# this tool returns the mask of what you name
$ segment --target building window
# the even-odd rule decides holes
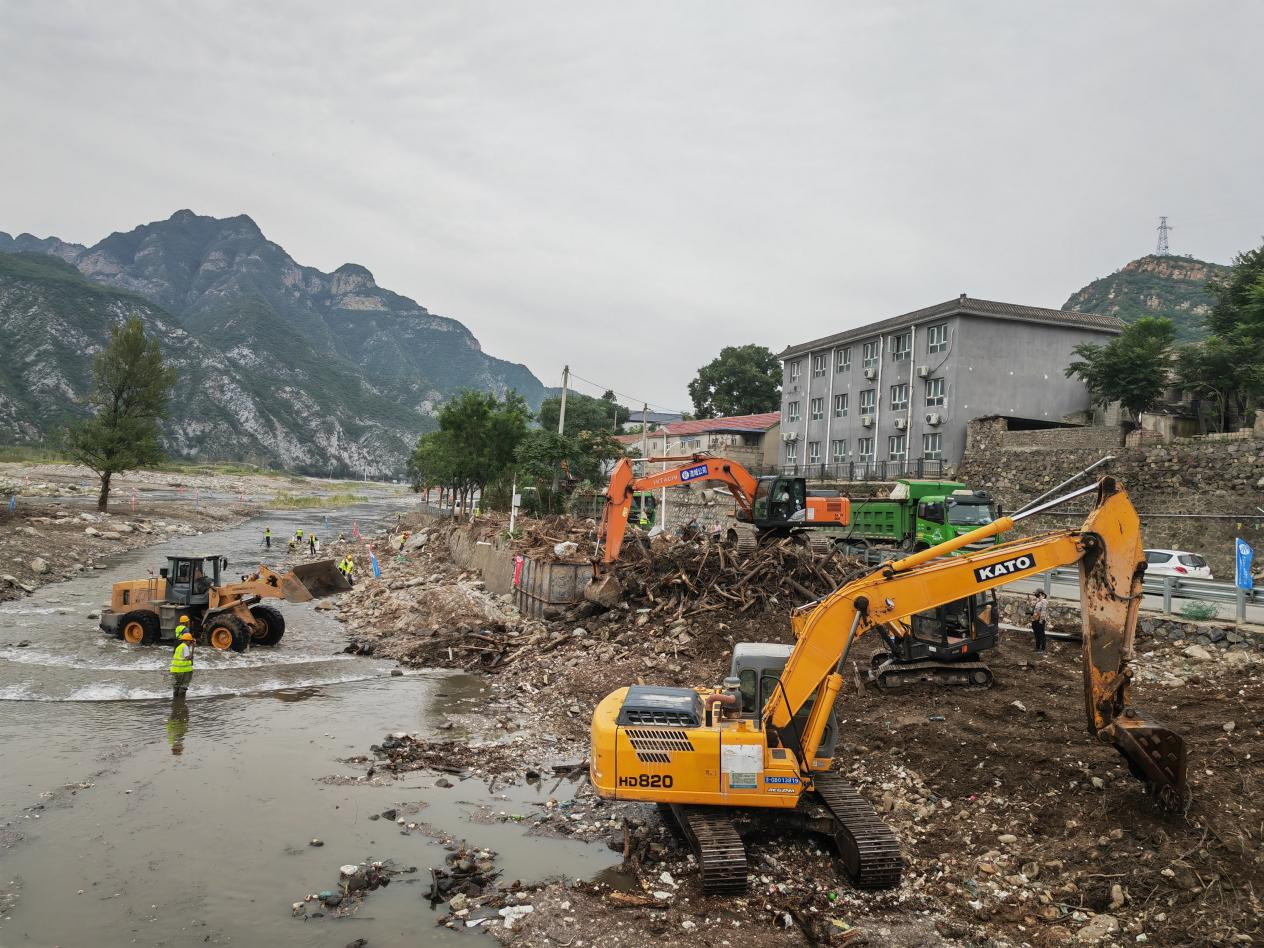
[[[837,463],[841,463],[845,461],[847,453],[847,444],[846,440],[832,440],[831,445],[832,462]]]
[[[942,323],[928,327],[927,335],[928,345],[928,352],[933,353],[942,352],[948,348],[949,334],[949,328],[948,323]]]
[[[893,361],[904,361],[910,359],[911,343],[911,331],[898,334],[892,335],[891,340],[892,357]]]
[[[891,410],[894,412],[904,412],[908,410],[909,396],[909,385],[905,383],[895,385],[891,386],[890,392],[891,400]]]
[[[800,403],[797,401],[792,401],[788,403],[787,408],[788,421],[792,423],[800,421]]]
[[[923,457],[927,459],[942,459],[942,433],[937,432],[935,433],[928,433],[923,435]]]
[[[824,415],[824,397],[813,397],[810,403],[811,417],[814,421],[823,419]]]
[[[858,453],[859,459],[863,462],[870,462],[874,461],[874,438],[870,437],[858,438]]]
[[[826,373],[826,368],[827,358],[824,354],[813,356],[812,363],[813,377],[824,377]]]
[[[816,441],[808,442],[808,462],[812,464],[816,464],[820,463],[820,442]]]
[[[907,455],[907,443],[905,434],[903,434],[889,436],[888,455],[889,459],[893,461],[902,461],[906,459]]]
[[[876,367],[878,360],[879,343],[876,341],[863,343],[863,367],[867,369]]]
[[[926,380],[926,399],[925,404],[928,406],[941,406],[945,404],[945,387],[943,378],[935,378]]]
[[[802,364],[802,360],[797,360],[790,363],[789,367],[791,380],[795,380],[799,378],[801,373]]]
[[[788,463],[793,464],[797,462],[797,442],[793,441],[787,442],[786,451],[786,459]]]
[[[834,417],[846,417],[848,414],[848,395],[845,393],[834,395]]]
[[[846,372],[850,370],[851,366],[851,347],[846,347],[837,351],[837,372]]]
[[[876,413],[876,389],[862,390],[859,396],[859,407],[861,415],[872,415]]]

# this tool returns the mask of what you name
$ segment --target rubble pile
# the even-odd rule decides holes
[[[625,598],[671,620],[692,618],[706,613],[735,614],[781,610],[822,597],[868,569],[862,562],[831,549],[819,553],[792,537],[745,551],[722,543],[707,541],[682,542],[661,535],[652,545],[652,556],[631,562],[618,562],[611,568],[624,590]]]
[[[368,893],[389,885],[393,876],[417,871],[415,866],[404,870],[394,868],[389,862],[372,861],[359,864],[351,864],[340,867],[338,884],[335,889],[307,894],[303,899],[292,904],[292,915],[297,918],[312,919],[328,916],[337,918],[354,914]]]
[[[1264,823],[1264,667],[1255,642],[1221,649],[1139,632],[1135,701],[1188,741],[1193,802],[1184,819],[1162,815],[1113,749],[1085,735],[1079,645],[1056,642],[1038,659],[1026,634],[1009,634],[987,660],[997,678],[991,690],[915,688],[887,695],[848,679],[837,708],[840,727],[834,767],[869,799],[898,835],[908,864],[899,890],[865,894],[847,887],[826,840],[783,834],[750,836],[750,893],[743,899],[702,897],[692,856],[650,805],[601,801],[581,786],[570,801],[503,817],[530,824],[530,831],[605,843],[625,854],[631,891],[596,883],[550,883],[529,892],[531,911],[482,923],[507,944],[602,937],[601,944],[676,943],[950,945],[977,944],[1050,946],[1070,944],[1233,945],[1264,941],[1264,880],[1260,828]],[[846,559],[779,542],[748,555],[726,547],[661,539],[651,560],[630,559],[615,568],[628,596],[613,610],[582,602],[556,621],[527,621],[440,555],[442,543],[384,565],[384,577],[342,597],[353,639],[411,663],[488,670],[488,698],[478,717],[505,747],[436,743],[413,737],[385,750],[386,764],[410,769],[468,765],[475,756],[502,780],[587,757],[590,712],[605,694],[627,684],[715,685],[727,671],[731,647],[738,641],[790,641],[789,610],[831,590],[860,566]],[[447,626],[432,619],[416,589],[443,585],[467,591],[475,605]],[[848,662],[863,670],[881,642],[866,636]],[[415,628],[405,636],[381,631],[404,618]]]

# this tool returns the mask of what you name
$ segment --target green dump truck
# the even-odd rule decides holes
[[[861,556],[867,549],[886,547],[912,552],[942,543],[989,523],[998,515],[992,501],[985,492],[972,490],[958,481],[898,480],[889,497],[884,499],[851,499],[851,524],[837,530],[832,539],[851,553]],[[969,549],[992,545],[1000,540],[993,538]]]

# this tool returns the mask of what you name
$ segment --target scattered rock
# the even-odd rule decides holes
[[[1195,661],[1208,661],[1212,660],[1212,655],[1207,649],[1200,645],[1192,645],[1185,648],[1182,653],[1185,657]]]
[[[309,846],[314,847],[323,847],[324,843],[321,839],[317,838],[312,838],[309,842]]]
[[[390,677],[402,677],[404,673],[401,669],[395,668],[390,670]]]
[[[32,558],[28,564],[29,568],[34,572],[41,575],[46,574],[51,570],[46,560],[38,556]]]
[[[1236,724],[1234,721],[1229,721],[1222,725],[1222,729],[1227,733],[1231,733],[1235,730]]]
[[[1091,919],[1075,936],[1077,942],[1088,944],[1096,944],[1106,940],[1120,930],[1120,924],[1117,918],[1108,914],[1100,914]]]
[[[452,782],[445,777],[441,777],[436,781],[435,786],[440,788],[447,789],[452,788],[453,786]]]

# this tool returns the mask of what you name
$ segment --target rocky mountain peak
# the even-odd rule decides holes
[[[331,277],[331,291],[336,297],[362,290],[377,288],[373,275],[366,267],[352,263],[346,263],[335,270]]]

